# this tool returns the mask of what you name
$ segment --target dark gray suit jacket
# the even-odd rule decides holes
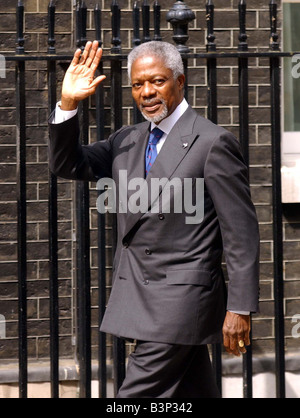
[[[181,212],[159,213],[150,209],[145,213],[118,213],[118,241],[113,270],[113,286],[102,325],[100,330],[125,338],[181,344],[200,344],[221,342],[221,331],[226,309],[256,312],[258,308],[259,256],[259,239],[257,218],[251,200],[246,167],[241,156],[238,142],[232,134],[198,115],[190,106],[174,126],[160,152],[146,180],[146,185],[150,187],[151,178],[193,178],[193,196],[196,197],[196,178],[204,178],[204,216],[202,222],[188,225],[186,218],[190,213]],[[77,116],[61,124],[55,125],[50,123],[50,166],[55,175],[70,179],[96,181],[102,177],[113,177],[118,190],[120,170],[127,170],[128,182],[135,178],[144,178],[144,157],[149,131],[149,122],[120,129],[107,140],[86,146],[78,145],[79,131]],[[223,249],[225,254],[229,281],[227,303],[224,277],[221,267]]]

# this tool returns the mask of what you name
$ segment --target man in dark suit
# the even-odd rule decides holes
[[[221,342],[223,333],[223,342],[227,352],[237,355],[246,351],[245,345],[249,345],[250,313],[258,311],[258,278],[259,239],[257,219],[251,200],[246,167],[241,156],[238,142],[231,133],[200,116],[184,100],[184,75],[180,54],[171,44],[160,42],[149,42],[133,49],[128,58],[128,69],[133,98],[147,121],[136,125],[122,128],[103,141],[82,147],[78,140],[80,132],[77,116],[77,103],[92,94],[105,76],[93,78],[102,54],[96,42],[88,42],[83,53],[78,49],[64,79],[61,101],[50,118],[50,168],[56,175],[76,180],[97,181],[108,177],[115,183],[118,226],[118,242],[113,268],[113,285],[101,330],[126,339],[136,340],[135,350],[129,357],[126,377],[117,397],[150,398],[219,397],[208,354],[207,344]],[[227,293],[221,267],[223,249],[225,255],[229,280]],[[142,201],[146,210],[138,210],[137,200]],[[201,200],[204,209],[197,214],[197,205]],[[154,183],[159,186],[159,192],[151,193]],[[175,206],[190,199],[189,205]]]

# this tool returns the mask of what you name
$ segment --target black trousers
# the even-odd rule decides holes
[[[220,394],[214,377],[207,347],[206,345],[195,346],[166,344],[162,343],[138,341],[134,352],[129,356],[126,376],[122,385],[117,395],[117,398],[220,398]]]

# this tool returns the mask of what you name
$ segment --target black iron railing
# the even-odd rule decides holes
[[[284,319],[283,306],[282,214],[281,202],[280,151],[280,58],[294,54],[280,52],[276,28],[277,8],[275,0],[270,2],[270,41],[269,50],[264,52],[252,52],[248,50],[246,27],[246,1],[240,0],[239,5],[239,42],[237,50],[233,52],[217,51],[214,33],[214,9],[213,0],[206,3],[207,37],[206,52],[192,53],[186,44],[188,40],[188,25],[196,16],[183,1],[177,1],[166,16],[173,28],[173,39],[182,55],[188,81],[188,61],[194,58],[206,59],[208,80],[207,91],[208,118],[218,123],[217,94],[217,62],[227,60],[237,60],[239,72],[239,136],[245,160],[249,165],[249,151],[248,60],[252,57],[269,57],[271,101],[273,199],[274,281],[277,397],[285,397]],[[54,109],[56,102],[57,63],[70,62],[72,56],[55,53],[55,4],[51,0],[48,9],[48,54],[26,54],[23,29],[24,9],[23,2],[19,0],[17,6],[17,44],[15,56],[7,54],[6,60],[15,61],[16,71],[17,177],[18,225],[19,337],[19,397],[27,397],[27,320],[26,195],[26,111],[25,68],[28,61],[47,61],[48,83],[48,98],[49,113]],[[78,346],[80,397],[91,397],[91,330],[90,269],[89,197],[89,184],[79,182],[76,191],[76,204],[78,243],[77,254]],[[51,397],[59,397],[58,257],[57,198],[57,179],[49,171],[49,229],[50,333]],[[103,68],[103,62],[109,62],[111,74],[111,131],[122,127],[122,63],[128,58],[122,53],[120,33],[121,11],[117,1],[113,0],[111,6],[111,24],[112,36],[110,53],[105,54],[99,67],[100,74]],[[132,13],[133,32],[132,47],[151,40],[150,33],[150,15],[153,11],[154,32],[153,40],[161,40],[160,27],[160,4],[155,0],[152,12],[148,2],[144,0],[140,8],[138,1],[134,3]],[[105,271],[105,215],[98,214],[98,250],[99,324],[103,316],[106,302]],[[115,392],[121,384],[125,373],[125,342],[114,337],[113,344]],[[99,386],[99,397],[107,397],[106,335],[99,332],[98,372]],[[76,45],[82,48],[87,39],[86,32],[87,9],[84,2],[79,1],[76,11]],[[244,397],[252,397],[252,352],[250,347],[243,359],[243,377]],[[103,89],[101,85],[96,94],[97,140],[104,139],[104,102]],[[89,119],[88,102],[84,101],[80,106],[82,134],[82,143],[88,143]],[[218,384],[221,390],[222,365],[221,346],[217,345],[212,347],[213,362]],[[96,4],[94,14],[95,36],[101,46],[101,8]],[[134,122],[141,121],[141,115],[134,105]],[[116,245],[113,230],[113,247]],[[185,96],[188,100],[188,88]]]

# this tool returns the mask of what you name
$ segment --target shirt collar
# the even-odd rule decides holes
[[[151,132],[155,127],[159,127],[164,133],[169,134],[169,133],[175,124],[178,120],[188,108],[188,104],[185,98],[181,101],[181,102],[171,114],[160,122],[158,126],[153,122],[151,122]]]

